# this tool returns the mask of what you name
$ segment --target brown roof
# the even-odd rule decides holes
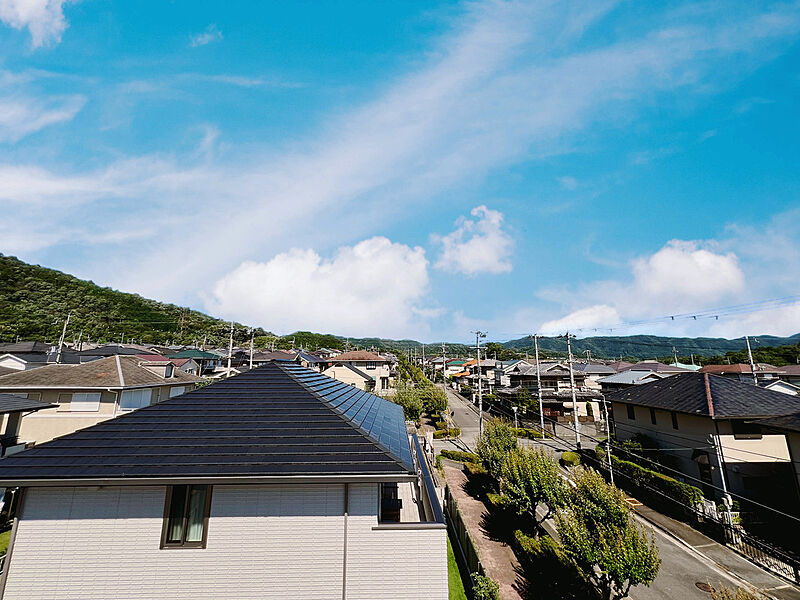
[[[389,360],[375,353],[367,351],[350,351],[338,355],[332,359],[336,362],[349,361],[364,361],[387,362]]]
[[[800,375],[800,364],[796,364],[794,365],[787,365],[780,368],[781,371],[790,375]]]
[[[158,385],[199,382],[203,379],[177,369],[173,369],[173,377],[167,378],[162,377],[142,366],[143,361],[134,356],[112,356],[81,364],[53,364],[30,370],[17,372],[0,376],[0,389],[39,388],[111,388]]]
[[[751,374],[752,372],[750,365],[739,363],[740,364],[722,365],[705,365],[699,372],[717,374],[731,373],[744,374]],[[756,365],[756,372],[766,372],[779,373],[784,371],[784,368],[780,368],[764,363],[765,364],[760,363]]]

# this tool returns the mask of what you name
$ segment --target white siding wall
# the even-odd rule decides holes
[[[379,485],[351,484],[349,488],[349,504],[347,566],[347,600],[371,600],[377,598],[412,600],[448,600],[446,529],[372,529],[378,524],[377,517]]]
[[[4,599],[107,599],[182,598],[201,599],[342,598],[344,522],[344,485],[317,485],[297,486],[214,486],[207,549],[159,549],[165,493],[164,487],[38,488],[28,489],[10,564]],[[372,530],[377,523],[378,485],[351,485],[350,502],[352,515],[348,520],[348,598],[426,598],[447,599],[446,531],[442,530]]]

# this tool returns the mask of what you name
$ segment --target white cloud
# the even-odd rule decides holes
[[[223,38],[222,32],[217,28],[216,24],[210,24],[205,30],[204,32],[192,35],[190,39],[190,45],[193,47],[197,47],[206,45],[210,43],[222,40]]]
[[[433,242],[442,244],[442,252],[435,266],[440,269],[458,272],[468,275],[475,275],[481,273],[499,273],[510,272],[512,268],[510,257],[513,246],[513,241],[510,235],[503,230],[504,214],[481,205],[472,209],[471,214],[475,221],[462,217],[456,221],[456,229],[445,236],[432,236]]]
[[[65,98],[54,98],[44,101],[28,97],[0,97],[0,142],[15,142],[24,137],[51,125],[72,120],[85,103],[85,97],[77,95]]]
[[[381,334],[401,337],[412,331],[422,333],[419,316],[431,317],[433,313],[418,305],[428,289],[427,261],[423,249],[392,242],[384,237],[373,237],[355,245],[339,248],[332,258],[324,258],[312,249],[293,249],[275,256],[267,262],[245,262],[217,282],[209,303],[217,314],[230,316],[283,332],[305,329],[324,332],[345,332],[353,336]]]
[[[578,188],[578,183],[577,179],[571,176],[563,176],[557,178],[558,181],[561,187],[569,191],[573,191]]]
[[[61,35],[68,25],[63,14],[63,5],[66,0],[0,0],[0,21],[11,27],[20,30],[27,27],[31,35],[33,47],[38,47],[51,42],[58,43],[61,39]]]
[[[615,308],[609,305],[601,304],[577,310],[559,319],[548,321],[542,324],[539,329],[539,333],[546,335],[561,335],[571,330],[600,327],[617,324],[620,320],[619,314]]]

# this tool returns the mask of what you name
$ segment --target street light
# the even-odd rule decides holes
[[[514,425],[515,429],[518,428],[517,416],[518,406],[512,406],[512,409],[514,413]]]

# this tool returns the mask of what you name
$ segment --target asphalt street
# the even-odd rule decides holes
[[[758,568],[724,547],[709,540],[698,534],[696,540],[681,541],[657,528],[653,528],[662,563],[659,575],[650,587],[640,586],[631,591],[630,597],[634,600],[708,600],[711,595],[696,584],[710,584],[716,588],[722,585],[733,588],[751,582],[758,588],[767,590],[772,595],[783,598],[800,598],[800,592],[780,579]],[[437,452],[443,448],[473,450],[477,441],[479,428],[477,410],[452,390],[448,390],[448,399],[454,422],[461,430],[461,440],[434,441]],[[548,440],[543,444],[554,451],[567,449],[557,440]],[[720,555],[722,559],[718,563],[707,555]],[[638,517],[642,523],[650,527],[650,523]]]

